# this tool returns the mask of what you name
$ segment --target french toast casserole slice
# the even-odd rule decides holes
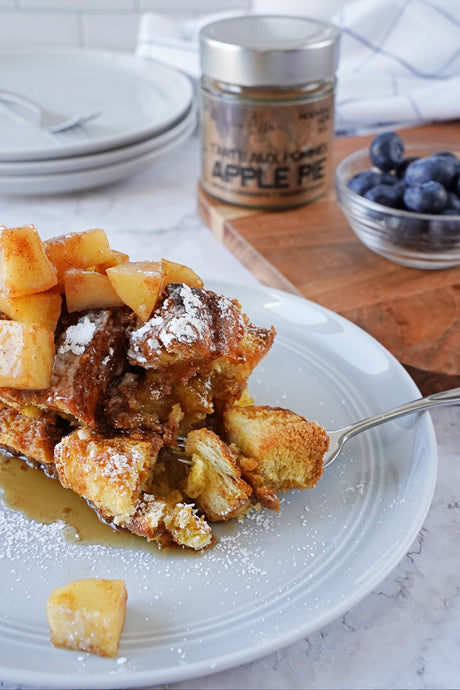
[[[118,528],[124,528],[162,546],[173,543],[198,551],[213,543],[211,524],[239,516],[256,504],[279,511],[278,492],[315,486],[322,473],[322,458],[328,446],[328,435],[320,426],[284,409],[254,406],[247,392],[248,377],[274,344],[275,330],[255,326],[243,312],[238,301],[212,292],[196,283],[170,282],[164,285],[147,320],[128,306],[101,307],[68,313],[64,301],[54,333],[54,359],[48,388],[0,386],[0,446],[22,457],[85,499],[100,518]],[[175,265],[167,262],[171,276]],[[0,322],[11,318],[2,313]]]

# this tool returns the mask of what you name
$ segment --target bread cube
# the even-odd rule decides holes
[[[321,477],[323,470],[323,458],[329,446],[329,438],[325,429],[315,422],[311,422],[289,410],[280,408],[272,408],[268,406],[235,406],[225,411],[223,416],[225,439],[236,447],[242,455],[255,461],[251,471],[270,488],[282,492],[294,489],[304,489],[314,487]],[[245,478],[249,476],[246,471]]]
[[[45,291],[57,284],[56,270],[45,253],[44,245],[33,225],[27,225],[22,227],[12,228],[3,228],[0,233],[0,291],[9,297],[19,297]]]
[[[191,431],[187,437],[185,449],[187,456],[192,458],[193,464],[186,481],[185,492],[190,498],[195,499],[197,507],[203,512],[210,521],[221,521],[230,519],[247,509],[251,503],[252,488],[242,478],[240,469],[236,463],[236,459],[228,446],[210,429],[203,428]]]
[[[9,318],[15,321],[40,324],[52,332],[55,331],[61,313],[62,303],[62,298],[59,292],[48,291],[20,297],[8,297],[0,292],[0,310],[6,314]]]
[[[144,485],[156,460],[156,455],[162,442],[144,441],[129,438],[128,436],[106,437],[100,433],[81,428],[74,431],[62,439],[55,449],[55,464],[59,479],[64,488],[69,488],[93,504],[106,519],[122,520],[134,513]]]
[[[185,265],[162,258],[161,261],[161,265],[164,275],[162,286],[162,291],[166,286],[167,284],[175,282],[184,283],[191,287],[203,288],[203,281],[192,269]]]
[[[185,503],[177,503],[164,517],[164,525],[173,538],[176,543],[193,549],[198,551],[207,547],[212,543],[212,536],[210,527],[203,516],[199,516],[193,505]]]
[[[119,524],[137,535],[143,537],[150,541],[156,540],[160,545],[170,544],[170,537],[177,544],[198,551],[212,545],[212,536],[211,529],[204,516],[198,515],[196,508],[191,504],[183,502],[182,496],[179,491],[172,490],[166,498],[156,498],[157,488],[162,489],[154,484],[153,491],[155,495],[144,493],[138,504],[136,512],[129,518]]]
[[[34,323],[25,323],[3,320],[0,324],[0,387],[12,387],[18,389],[29,389],[36,390],[48,388],[51,381],[54,359],[55,349],[53,333],[42,325]]]
[[[111,260],[113,254],[108,241],[105,231],[102,229],[91,229],[91,230],[75,233],[70,233],[47,240],[44,244],[46,253],[52,263],[56,269],[59,287],[62,291],[64,287],[63,279],[65,272],[72,268],[88,268],[102,263]]]
[[[106,657],[117,657],[120,640],[124,625],[126,612],[127,592],[125,583],[122,579],[113,580],[98,578],[89,578],[74,581],[62,587],[53,590],[47,602],[46,613],[50,629],[51,642],[54,646],[95,654]]]
[[[116,293],[108,277],[101,273],[93,271],[87,271],[83,269],[70,269],[64,273],[64,285],[67,309],[69,312],[82,311],[99,308],[107,308],[124,306],[124,302]]]
[[[115,291],[123,301],[129,307],[144,321],[148,320],[156,304],[162,285],[164,275],[161,262],[153,261],[139,261],[135,262],[127,262],[107,269],[107,275]]]
[[[33,405],[24,406],[21,411],[0,403],[0,444],[6,447],[14,452],[32,459],[42,464],[48,464],[54,462],[54,447],[62,435],[62,429],[59,417],[52,412],[44,411]]]

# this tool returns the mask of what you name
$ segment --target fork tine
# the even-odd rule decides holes
[[[193,461],[185,457],[184,458],[185,450],[185,446],[186,438],[182,436],[178,436],[176,439],[176,446],[168,446],[169,450],[174,454],[176,460],[190,466],[193,466]]]

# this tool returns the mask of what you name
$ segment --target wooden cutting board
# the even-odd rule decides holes
[[[223,203],[211,197],[198,187],[199,214],[211,230],[264,284],[299,294],[344,316],[378,339],[408,370],[424,394],[460,385],[460,267],[432,271],[401,267],[371,252],[356,238],[336,202],[334,189],[317,201],[292,210],[276,211],[253,210]],[[458,149],[460,142],[460,121],[405,130],[401,134],[405,143],[433,143],[441,149]],[[346,155],[358,149],[367,147],[372,137],[337,139],[334,145],[334,166]]]

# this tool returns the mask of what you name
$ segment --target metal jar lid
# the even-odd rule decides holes
[[[302,17],[267,15],[253,15],[225,19],[213,22],[205,26],[200,33],[200,60],[203,74],[218,81],[245,86],[293,86],[329,78],[335,74],[337,68],[340,31],[333,24]]]

